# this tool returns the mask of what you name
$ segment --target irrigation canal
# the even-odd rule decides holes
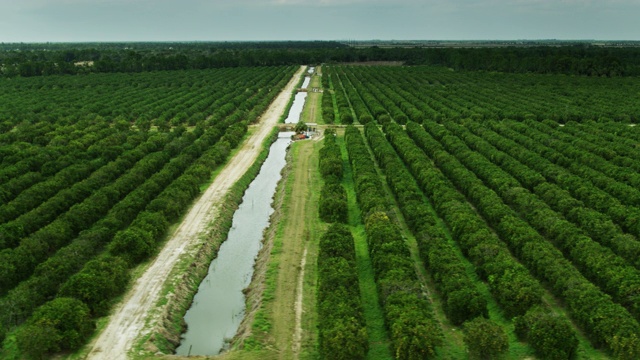
[[[243,291],[251,282],[256,257],[262,245],[263,231],[269,224],[269,218],[273,211],[271,205],[277,184],[281,177],[281,171],[286,163],[285,157],[287,148],[291,141],[292,132],[281,132],[278,139],[271,145],[269,154],[256,177],[245,192],[242,203],[234,215],[232,226],[227,239],[221,246],[217,256],[210,265],[208,274],[200,285],[191,307],[184,316],[189,330],[183,334],[182,341],[176,351],[177,355],[185,356],[192,355],[215,355],[220,353],[230,339],[234,337],[244,316],[245,302]]]

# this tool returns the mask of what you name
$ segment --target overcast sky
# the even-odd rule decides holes
[[[70,42],[93,41],[179,41],[202,40],[220,41],[247,40],[361,40],[375,39],[390,40],[424,39],[428,40],[540,39],[640,40],[640,0],[351,0],[0,0],[0,42]]]

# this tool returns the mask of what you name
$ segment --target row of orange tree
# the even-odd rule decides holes
[[[592,193],[599,197],[607,193],[591,191],[595,188],[589,181],[576,176],[559,166],[552,164],[546,159],[509,139],[500,135],[477,122],[468,120],[463,122],[464,126],[459,126],[447,123],[446,127],[457,133],[459,137],[465,141],[469,147],[485,156],[517,179],[523,187],[535,194],[553,209],[561,214],[595,240],[611,249],[614,253],[638,267],[638,256],[640,249],[640,243],[635,235],[626,232],[614,222],[608,214],[588,206],[588,202],[582,201],[572,196],[570,189],[584,189],[573,193],[584,194]]]
[[[618,358],[635,358],[639,354],[637,297],[640,290],[637,256],[640,246],[638,239],[638,178],[636,174],[638,130],[623,123],[636,120],[637,109],[624,98],[612,100],[607,92],[616,93],[615,86],[628,90],[637,85],[606,79],[589,80],[563,77],[454,72],[428,68],[336,66],[332,69],[349,102],[364,107],[355,113],[384,108],[375,120],[382,125],[389,139],[438,213],[449,227],[456,243],[490,287],[492,294],[508,316],[515,316],[515,331],[544,358],[567,358],[576,353],[575,327],[557,313],[561,306],[596,347],[605,349]],[[401,166],[394,165],[386,177],[411,228],[416,226],[411,219],[427,219],[419,203],[420,197],[402,177]],[[385,146],[375,126],[365,125],[372,149],[384,170]],[[541,326],[535,322],[546,317],[555,319],[558,338],[575,340],[555,343],[541,334]],[[508,291],[516,288],[522,284],[531,302],[511,301],[521,307],[519,311],[509,310]],[[544,293],[541,283],[561,302],[549,307],[541,298]],[[515,272],[502,270],[511,253]],[[393,122],[401,123],[410,118],[406,132]],[[561,103],[568,116],[556,116]],[[514,276],[512,281],[499,281],[500,276]]]
[[[609,216],[613,222],[619,226],[626,232],[637,236],[639,227],[638,218],[640,214],[640,209],[622,204],[620,200],[595,186],[587,179],[575,175],[552,161],[556,153],[542,144],[511,128],[513,126],[521,127],[515,123],[508,126],[504,123],[486,122],[491,131],[488,136],[494,131],[500,136],[490,140],[496,146],[505,152],[510,148],[519,150],[508,152],[515,158],[541,174],[549,182],[553,182],[568,192],[576,199],[581,201],[588,207]]]
[[[637,318],[639,314],[635,290],[640,288],[640,272],[622,258],[617,256],[607,247],[590,238],[584,231],[574,224],[562,218],[562,215],[554,211],[540,198],[528,190],[523,188],[517,180],[478,152],[472,150],[456,136],[452,135],[446,128],[425,124],[425,128],[435,137],[450,154],[454,156],[480,179],[514,210],[540,234],[544,234],[547,240],[564,253],[566,258],[571,261],[580,272],[612,297],[617,302],[625,307]],[[461,133],[465,129],[458,128]]]
[[[94,319],[105,314],[113,301],[126,287],[129,270],[154,253],[166,234],[169,224],[176,222],[211,176],[211,171],[221,165],[246,132],[249,124],[255,121],[289,80],[296,68],[275,68],[211,70],[192,74],[188,72],[162,73],[157,76],[183,85],[172,89],[183,95],[175,98],[185,102],[192,98],[201,98],[208,88],[219,88],[203,110],[207,115],[193,127],[166,125],[151,128],[137,127],[135,114],[109,119],[92,116],[93,123],[106,123],[102,128],[110,141],[97,140],[101,148],[91,152],[95,169],[63,186],[59,184],[66,168],[41,176],[41,180],[17,193],[6,206],[26,197],[20,195],[42,183],[56,187],[39,186],[52,195],[23,207],[14,206],[10,209],[25,209],[23,213],[5,211],[14,218],[2,224],[15,236],[1,252],[3,280],[0,290],[0,333],[8,349],[17,346],[23,353],[36,357],[62,350],[72,350],[82,344],[91,333]],[[55,118],[50,132],[42,131],[37,135],[43,141],[23,148],[30,153],[53,154],[50,145],[61,148],[56,124],[69,129],[83,122],[80,115]],[[144,94],[157,88],[158,84],[140,88],[136,84],[136,75],[129,76],[129,90],[120,73],[112,79],[105,75],[102,79],[130,98],[113,96],[133,105],[146,102]],[[21,151],[21,124],[42,123],[33,119],[21,119],[18,113],[11,135],[2,137],[2,149],[17,148],[8,162],[0,167],[1,171],[29,160]],[[34,98],[54,90],[37,88],[23,91]],[[63,102],[64,108],[88,109],[89,103]],[[69,154],[81,151],[83,144],[69,141]],[[39,228],[20,226],[25,219],[39,220]],[[98,80],[80,77],[60,80],[92,83]],[[49,161],[45,160],[29,170],[36,173]],[[175,91],[167,87],[166,96],[173,100]],[[41,218],[32,214],[45,214],[47,209],[55,212]],[[96,92],[97,102],[107,99]],[[140,74],[140,79],[149,79],[148,74]],[[70,155],[68,167],[75,166]],[[196,86],[197,82],[212,86]],[[92,129],[92,125],[77,129]],[[32,79],[13,79],[25,82]],[[76,139],[85,139],[80,133]]]
[[[474,265],[479,276],[488,283],[494,298],[509,318],[516,316],[523,319],[534,319],[521,328],[522,337],[529,342],[538,355],[544,358],[570,358],[576,353],[577,338],[568,321],[542,302],[543,288],[516,259],[511,255],[509,247],[497,236],[454,185],[434,164],[426,155],[419,145],[428,146],[437,151],[437,143],[426,143],[428,139],[421,137],[417,144],[397,125],[391,124],[385,127],[390,141],[414,175],[424,192],[452,231],[453,238],[464,254]],[[476,192],[478,197],[485,197],[487,194],[471,176],[467,185],[469,190]],[[451,158],[447,162],[449,168],[458,172],[462,171]],[[532,330],[534,334],[543,333],[548,334],[542,337],[532,336]],[[412,136],[420,133],[412,128]],[[492,204],[490,195],[485,204]],[[445,157],[445,153],[437,153],[441,157]],[[408,126],[416,124],[410,122]]]
[[[390,214],[391,206],[368,149],[359,130],[353,127],[347,127],[345,137],[349,158],[353,173],[357,200],[360,207],[363,220],[376,283],[383,311],[386,326],[389,331],[392,352],[397,359],[426,359],[434,357],[443,341],[442,329],[435,317],[429,298],[422,288],[417,276],[411,255],[396,219]]]
[[[339,146],[336,141],[336,133],[330,129],[324,131],[324,145],[319,154],[319,167],[324,183],[320,196],[319,205],[319,215],[322,220],[329,223],[337,222],[344,223],[348,223],[347,194],[341,183],[343,176],[342,155]]]
[[[319,201],[319,216],[321,220],[332,224],[320,239],[317,264],[318,268],[318,280],[317,301],[319,340],[319,350],[321,357],[342,360],[355,359],[366,359],[369,344],[360,293],[354,239],[348,226],[342,224],[347,222],[347,194],[341,183],[343,178],[343,163],[341,150],[336,141],[336,132],[326,129],[324,135],[324,146],[320,151],[319,170],[324,182]]]
[[[402,124],[408,116],[414,121],[421,121],[425,118],[436,119],[456,119],[460,118],[538,120],[549,119],[560,122],[594,120],[638,121],[640,117],[640,107],[628,94],[638,93],[638,83],[633,79],[584,78],[555,75],[511,74],[459,71],[433,67],[396,67],[334,66],[329,70],[336,73],[345,85],[350,102],[362,100],[369,113],[377,120],[379,116],[384,116],[382,123],[386,122],[386,115]],[[358,117],[366,112],[353,105]]]
[[[514,254],[528,267],[531,272],[545,282],[554,284],[553,290],[558,297],[563,298],[571,315],[586,331],[595,345],[606,347],[620,358],[633,358],[638,350],[637,335],[638,324],[628,312],[609,298],[581,274],[604,277],[613,275],[617,280],[612,282],[621,288],[608,287],[617,300],[635,314],[633,295],[638,282],[634,282],[635,270],[620,259],[616,260],[602,247],[595,243],[585,242],[590,240],[568,223],[546,209],[544,204],[536,205],[536,198],[527,195],[526,190],[509,185],[510,180],[499,174],[500,170],[480,161],[474,152],[466,152],[463,144],[456,145],[454,137],[442,135],[445,129],[435,124],[424,124],[431,132],[440,134],[438,141],[414,123],[409,123],[408,133],[433,161],[468,199],[496,231]],[[553,242],[568,254],[578,268],[574,267],[554,246],[535,231],[521,216],[534,226],[538,223],[540,232],[549,237],[564,235]],[[498,193],[505,195],[502,200],[494,191],[487,188],[485,184],[493,185]],[[446,153],[444,143],[456,151],[450,154]],[[409,147],[406,143],[397,149],[406,152]],[[473,168],[476,173],[467,170],[463,163]],[[483,174],[484,184],[475,174]],[[540,339],[543,344],[549,345],[548,340]],[[517,213],[507,206],[503,201],[512,206]],[[607,290],[606,280],[600,280]],[[535,341],[532,345],[540,353]],[[599,270],[589,270],[599,266]],[[531,316],[526,313],[523,319]],[[571,235],[578,238],[572,240]],[[442,191],[437,196],[442,196]]]

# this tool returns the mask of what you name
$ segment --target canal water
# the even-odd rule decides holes
[[[306,76],[304,80],[301,88],[304,89],[306,89],[309,85],[311,81],[311,77],[310,76]]]
[[[295,96],[294,100],[289,112],[288,117],[283,121],[287,124],[296,124],[299,122],[307,95],[307,92],[298,92]]]
[[[232,226],[227,239],[221,246],[217,256],[211,263],[208,274],[200,285],[191,307],[184,316],[189,329],[182,337],[182,342],[176,351],[176,355],[215,355],[220,353],[228,342],[236,333],[244,315],[245,301],[243,291],[250,283],[257,254],[262,246],[263,230],[268,227],[270,217],[273,211],[271,205],[277,184],[281,177],[281,171],[285,165],[286,150],[291,141],[292,132],[281,132],[278,139],[271,145],[269,154],[256,177],[245,192],[242,203],[234,214]]]

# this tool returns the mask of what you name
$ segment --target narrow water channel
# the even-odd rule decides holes
[[[311,81],[311,77],[310,76],[306,76],[304,80],[301,88],[304,89],[306,89],[309,85]]]
[[[221,246],[217,256],[211,263],[208,274],[200,285],[191,307],[184,316],[188,327],[187,333],[183,334],[181,345],[176,349],[176,354],[181,356],[196,355],[215,355],[220,353],[227,341],[235,335],[244,315],[245,299],[242,290],[249,286],[252,276],[255,259],[262,245],[263,230],[269,225],[269,218],[273,211],[271,205],[276,186],[281,177],[281,171],[285,165],[286,148],[290,144],[292,132],[281,132],[278,139],[271,145],[269,154],[256,177],[245,192],[242,203],[234,214],[232,226],[227,239]]]
[[[284,122],[288,124],[295,124],[299,122],[301,114],[303,109],[307,94],[307,92],[298,92],[295,96],[294,100],[289,112],[288,116]]]

